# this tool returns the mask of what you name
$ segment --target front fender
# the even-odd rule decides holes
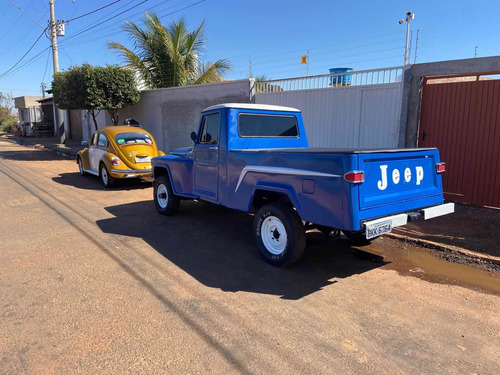
[[[86,148],[78,152],[78,156],[82,161],[83,168],[86,170],[88,170],[90,169],[90,165],[89,158],[88,148]],[[78,163],[78,159],[77,157],[77,161]]]

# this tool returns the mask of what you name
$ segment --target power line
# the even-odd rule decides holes
[[[42,80],[42,84],[44,82],[48,67],[48,63],[50,58],[50,48],[47,55],[47,57],[46,64]]]
[[[64,21],[68,23],[70,22],[87,16],[97,12],[104,9],[121,1],[122,0],[116,0],[106,5],[94,10],[89,12],[73,18],[66,21]]]
[[[72,36],[68,37],[65,41],[70,40],[75,37],[93,29],[103,24],[104,23],[108,22],[117,17],[129,11],[130,10],[135,8],[147,2],[149,0],[144,0],[139,3],[115,15],[100,23],[85,29]]]
[[[4,76],[6,77],[11,76],[15,74],[24,68],[30,65],[39,60],[42,56],[45,51],[50,50],[51,46],[48,46],[42,50],[37,54],[21,64],[16,68],[9,73]]]
[[[98,40],[112,36],[121,32],[120,26],[115,26],[115,31],[114,31],[99,35],[98,37],[89,39],[88,38],[82,39],[72,40],[68,46],[67,41],[85,32],[85,30],[81,30],[80,32],[61,42],[67,47],[74,45],[80,45],[93,42]],[[166,14],[158,14],[159,17],[163,17],[174,14],[181,11],[192,7],[207,0],[202,0],[195,3],[189,5],[182,8]],[[119,21],[119,23],[131,18],[137,15],[141,15],[145,11],[141,11],[123,19]],[[161,2],[145,10],[146,11],[151,10],[156,7],[164,4],[166,2]],[[164,10],[173,8],[177,5],[179,5],[186,2],[190,0],[186,0],[179,3],[169,7],[162,9]],[[95,25],[96,28],[102,25],[102,22]],[[101,27],[106,30],[107,26],[106,26]]]
[[[340,50],[340,52],[359,49],[362,48],[379,45],[395,42],[394,41],[398,41],[400,40],[395,40],[393,41],[389,41],[385,42],[371,44],[367,45],[363,45],[351,48],[347,48]],[[291,58],[281,58],[283,59],[272,60],[272,61],[257,62],[254,64],[258,66],[261,65],[267,65],[283,61],[289,61]],[[318,53],[309,55],[313,58],[317,56],[328,54],[332,54],[332,52],[322,52]],[[380,50],[381,49],[370,52],[367,52],[361,53],[361,55],[379,51],[385,51],[388,49]],[[297,59],[296,55],[292,57],[293,59]],[[401,47],[396,47],[399,48]],[[347,55],[350,56],[352,55]]]
[[[17,8],[24,14],[28,17],[34,22],[41,28],[44,30],[46,29],[37,21],[30,15],[21,8],[11,0],[8,0],[9,2]]]
[[[16,67],[33,48],[44,34],[46,29],[45,28],[36,40],[24,55],[8,70],[2,74],[1,73],[0,78],[4,77],[4,76]]]

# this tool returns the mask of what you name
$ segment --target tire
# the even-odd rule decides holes
[[[99,174],[104,187],[106,188],[110,188],[114,186],[116,181],[115,178],[110,175],[108,170],[104,163],[101,163],[100,166],[100,174]]]
[[[160,214],[168,216],[175,213],[179,207],[180,203],[180,199],[178,196],[174,195],[169,178],[165,175],[163,175],[158,178],[154,180],[153,187],[153,195],[154,202],[156,209]]]
[[[77,157],[77,161],[79,168],[79,172],[81,176],[86,176],[87,174],[84,170],[82,161],[80,156]]]
[[[353,245],[358,246],[365,246],[370,244],[371,240],[370,239],[366,239],[365,233],[363,232],[349,231],[342,231],[345,235]]]
[[[305,232],[301,218],[298,214],[291,206],[279,203],[271,203],[260,208],[254,218],[253,231],[256,245],[261,255],[265,261],[275,266],[284,267],[292,264],[300,259],[304,252],[306,245],[306,239]]]

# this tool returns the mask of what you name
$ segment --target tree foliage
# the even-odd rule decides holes
[[[167,26],[163,25],[155,12],[147,12],[142,22],[144,27],[140,27],[132,21],[126,21],[123,30],[128,33],[133,46],[132,50],[117,42],[108,42],[108,48],[116,50],[126,64],[137,72],[148,88],[157,88],[181,86],[222,81],[224,74],[231,69],[229,61],[225,59],[218,60],[214,63],[200,61],[203,55],[207,41],[205,30],[205,20],[196,30],[188,31],[185,19],[175,20]]]
[[[140,98],[140,93],[137,87],[134,72],[117,66],[111,66],[99,67],[85,63],[80,66],[73,66],[67,71],[54,74],[52,85],[53,96],[56,104],[60,109],[82,109],[89,110],[92,116],[96,129],[97,129],[96,117],[100,110],[108,110],[114,125],[118,124],[118,109],[135,104]]]
[[[17,125],[17,116],[14,115],[14,101],[11,94],[5,94],[0,91],[0,131],[4,131],[7,132],[15,130]]]

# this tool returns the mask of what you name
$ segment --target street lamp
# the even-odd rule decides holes
[[[399,24],[407,23],[406,38],[405,52],[404,59],[404,65],[407,65],[408,61],[408,52],[409,38],[410,20],[413,20],[415,16],[411,11],[407,11],[406,14],[406,18],[399,21]]]

